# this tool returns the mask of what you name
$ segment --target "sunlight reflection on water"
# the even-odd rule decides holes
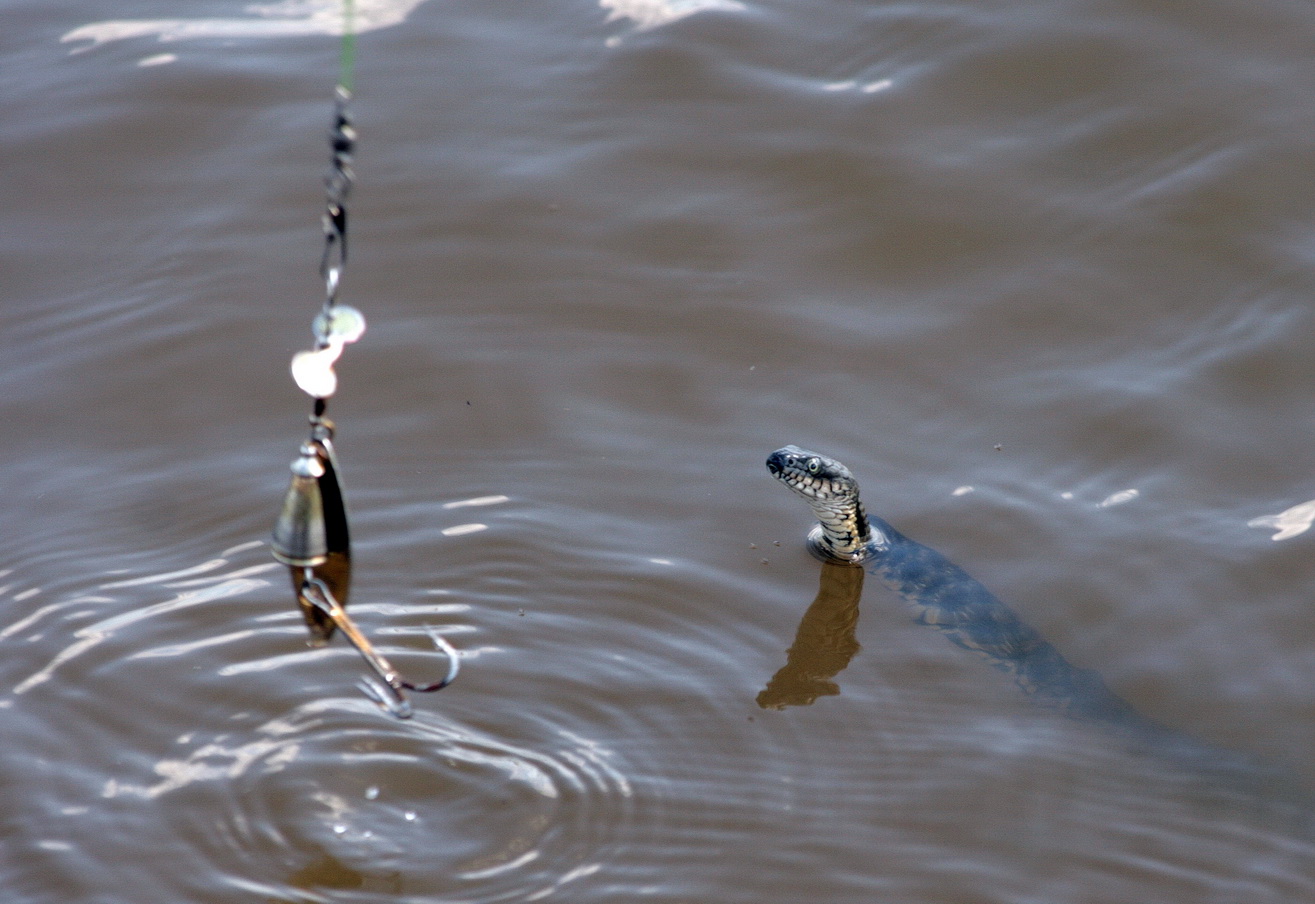
[[[344,4],[338,0],[287,0],[279,3],[246,5],[247,17],[110,20],[86,24],[65,33],[60,42],[81,44],[70,52],[81,53],[107,43],[150,36],[162,42],[209,38],[250,40],[315,35],[341,36],[348,20],[344,17]],[[600,6],[609,11],[608,20],[628,20],[638,32],[660,27],[704,11],[738,11],[746,8],[737,0],[599,0]],[[365,33],[400,25],[426,0],[354,0],[350,24],[354,33]],[[177,61],[173,54],[159,54],[139,60],[138,66],[155,66]],[[881,90],[889,83],[861,88],[865,91]]]

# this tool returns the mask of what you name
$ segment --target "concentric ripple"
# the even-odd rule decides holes
[[[28,613],[3,629],[6,638],[35,648],[3,701],[14,731],[35,754],[18,786],[42,787],[41,798],[21,796],[30,824],[41,825],[41,872],[66,875],[71,894],[137,886],[151,899],[213,900],[216,889],[231,889],[233,900],[313,900],[337,888],[414,895],[426,901],[534,901],[599,870],[618,831],[630,820],[633,792],[607,746],[539,715],[518,721],[516,706],[498,716],[513,722],[494,731],[465,726],[447,710],[481,704],[477,694],[427,696],[410,721],[392,720],[352,687],[361,664],[344,644],[308,651],[282,572],[264,559],[263,544],[248,542],[193,566],[151,576],[113,575],[90,592],[38,604],[40,594],[13,583],[3,589],[27,604]],[[475,628],[458,622],[465,606],[427,603],[408,612],[458,639]],[[377,633],[391,647],[423,631],[395,624]],[[98,702],[105,699],[134,700],[132,723]],[[141,850],[170,851],[168,860],[137,856]],[[58,780],[50,779],[50,762],[59,762]]]
[[[423,711],[408,723],[383,719],[368,701],[344,698],[312,702],[256,728],[196,741],[184,755],[156,763],[154,784],[115,787],[115,796],[168,801],[176,835],[190,846],[210,851],[216,862],[242,865],[229,876],[233,887],[286,899],[308,891],[360,887],[424,896],[424,900],[531,901],[599,868],[608,836],[629,814],[630,787],[598,745],[564,732],[546,750],[515,746]]]

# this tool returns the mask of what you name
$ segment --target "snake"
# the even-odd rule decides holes
[[[1154,754],[1206,778],[1223,794],[1242,789],[1250,800],[1284,813],[1306,834],[1315,839],[1315,796],[1289,767],[1249,753],[1223,749],[1145,716],[1109,688],[1097,671],[1073,666],[1055,647],[982,584],[939,552],[902,534],[884,520],[866,514],[854,476],[840,461],[790,444],[770,454],[766,463],[770,473],[807,502],[818,520],[807,536],[808,549],[825,564],[823,586],[809,614],[831,599],[842,582],[825,573],[837,565],[857,567],[878,578],[907,603],[917,621],[936,629],[958,646],[984,657],[991,665],[1010,676],[1028,698],[1045,709],[1113,730],[1135,750]],[[793,661],[778,673],[757,701],[767,709],[811,701],[820,693],[838,693],[825,686],[825,678],[843,668],[858,647],[855,641],[833,651],[834,643],[824,645],[833,654],[821,677],[806,669],[803,684],[782,682],[796,670]],[[861,581],[851,582],[854,592],[840,591],[854,609],[842,609],[845,627],[852,633]]]
[[[822,561],[860,566],[888,586],[909,605],[916,621],[941,631],[952,643],[979,655],[1010,677],[1030,699],[1042,706],[1069,715],[1127,728],[1148,729],[1158,733],[1177,734],[1138,713],[1134,707],[1110,690],[1098,672],[1074,666],[1055,647],[982,584],[941,553],[901,533],[885,521],[867,513],[860,497],[858,482],[848,468],[835,459],[791,444],[771,453],[766,462],[769,473],[806,501],[819,521],[806,536],[809,550]]]

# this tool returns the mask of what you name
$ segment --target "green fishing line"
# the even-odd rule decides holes
[[[349,93],[353,90],[355,55],[354,7],[353,0],[344,0],[344,15],[340,62],[340,74],[339,85]]]

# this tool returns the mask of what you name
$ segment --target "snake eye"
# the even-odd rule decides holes
[[[821,468],[820,460],[816,458],[810,458],[807,464],[807,469],[810,474],[814,475],[818,474]]]

